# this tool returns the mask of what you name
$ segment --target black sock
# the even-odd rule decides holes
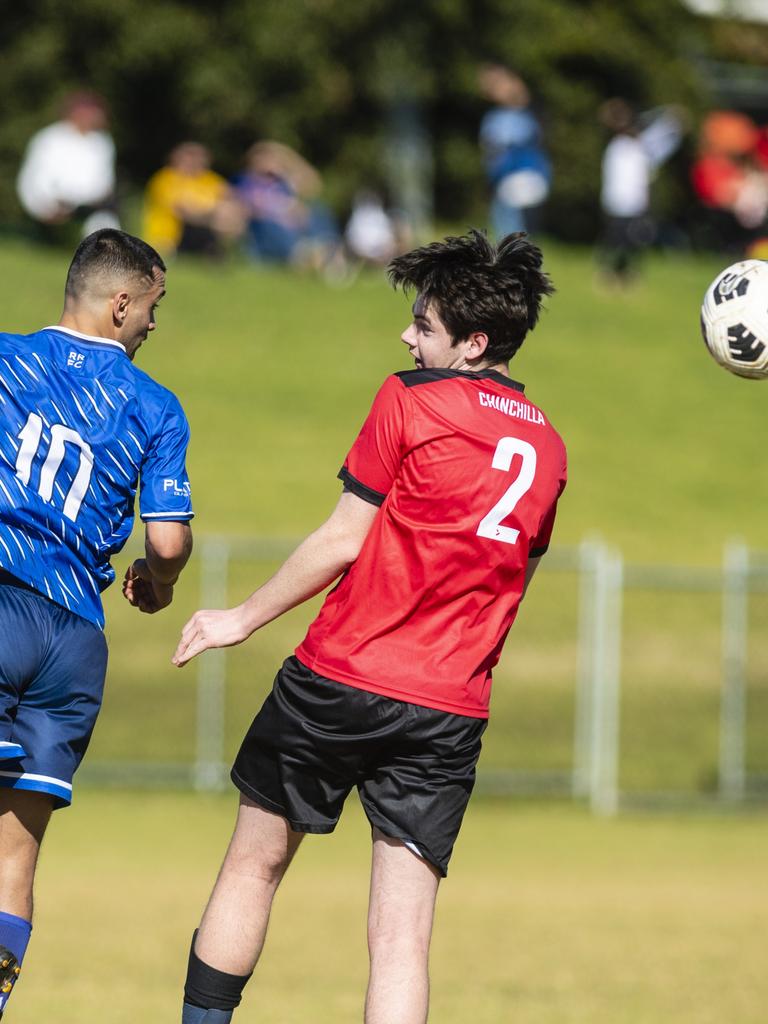
[[[209,1009],[233,1010],[240,1004],[243,990],[251,975],[239,976],[220,971],[203,962],[195,953],[196,929],[194,933],[190,950],[187,975],[184,992],[185,1002],[193,1006]]]

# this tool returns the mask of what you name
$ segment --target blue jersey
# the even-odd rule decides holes
[[[180,404],[174,395],[132,364],[120,343],[87,336],[62,327],[49,327],[28,336],[0,334],[0,566],[56,603],[102,627],[104,622],[100,593],[115,579],[109,558],[123,547],[133,527],[135,494],[139,483],[141,520],[190,520],[193,515],[185,463],[190,430]]]

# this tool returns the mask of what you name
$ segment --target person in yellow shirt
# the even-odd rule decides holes
[[[167,165],[156,172],[150,179],[145,190],[143,236],[159,251],[165,254],[189,253],[219,256],[229,239],[237,237],[243,231],[244,217],[240,205],[227,180],[212,170],[210,151],[200,143],[188,141],[177,145],[170,153]]]

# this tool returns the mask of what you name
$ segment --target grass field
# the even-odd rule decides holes
[[[433,963],[435,1024],[582,1024],[757,1024],[764,1020],[768,991],[763,946],[768,910],[764,880],[768,835],[760,816],[623,817],[610,822],[592,820],[579,807],[481,801],[472,807],[439,908]],[[729,377],[706,356],[697,332],[698,300],[720,263],[711,259],[654,257],[639,288],[624,296],[596,289],[589,252],[547,245],[547,261],[559,292],[512,368],[560,429],[570,449],[570,477],[555,540],[568,546],[595,532],[622,549],[628,562],[718,565],[726,538],[736,536],[766,548],[765,386]],[[408,320],[407,303],[371,275],[340,291],[315,280],[243,267],[172,266],[158,330],[138,357],[141,366],[178,392],[190,417],[196,534],[298,539],[326,515],[339,493],[335,473],[383,376],[407,365],[397,335]],[[81,788],[72,811],[57,816],[43,852],[33,950],[8,1016],[15,1024],[176,1021],[188,939],[217,867],[233,817],[233,799],[162,793],[110,793]],[[624,788],[711,791],[716,773],[719,664],[717,597],[636,592],[626,598],[622,780]],[[269,946],[239,1018],[269,1024],[358,1021],[365,977],[364,920],[369,842],[359,809],[353,803],[335,837],[307,842],[278,901]],[[575,576],[540,573],[497,673],[492,720],[482,763],[486,768],[568,770],[571,754],[577,587]],[[194,743],[194,670],[174,671],[169,661],[181,625],[198,604],[199,570],[192,564],[169,612],[151,619],[131,613],[114,590],[106,596],[111,657],[107,698],[89,757],[94,761],[190,761]],[[280,661],[300,639],[312,607],[296,610],[230,655],[226,751],[231,754]],[[6,242],[0,248],[4,329],[28,330],[57,321],[66,259]],[[754,770],[768,767],[768,693],[765,637],[768,597],[752,605],[749,758]],[[233,566],[229,595],[238,601],[276,565],[268,560]]]
[[[432,961],[434,1024],[686,1024],[763,1024],[768,995],[764,942],[768,921],[768,890],[765,885],[768,833],[759,817],[625,817],[606,823],[570,807],[477,801],[471,808],[439,901]],[[234,799],[126,793],[118,797],[84,791],[71,810],[56,816],[44,850],[39,877],[36,928],[28,961],[8,1015],[13,1024],[133,1024],[136,1020],[177,1022],[189,939],[217,868],[233,821]],[[236,1019],[267,1024],[350,1024],[359,1022],[366,974],[365,923],[369,843],[367,826],[357,803],[351,801],[335,836],[308,838],[278,895],[266,951]]]

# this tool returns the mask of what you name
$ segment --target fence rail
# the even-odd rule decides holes
[[[553,548],[541,562],[539,573],[574,573],[578,580],[573,750],[571,771],[516,772],[480,771],[477,786],[486,792],[515,794],[557,792],[588,801],[595,814],[614,815],[623,803],[619,781],[624,598],[631,591],[720,594],[721,670],[717,799],[734,806],[748,799],[768,778],[747,772],[746,743],[747,715],[748,625],[751,594],[768,593],[768,557],[734,540],[726,546],[720,568],[661,565],[625,565],[620,552],[598,539],[588,539],[577,547]],[[212,651],[197,660],[196,746],[193,764],[137,764],[85,763],[84,779],[107,785],[191,785],[204,792],[222,789],[227,777],[224,712],[227,683],[227,651]],[[296,544],[287,540],[252,540],[207,537],[198,542],[201,607],[225,607],[231,566],[240,562],[281,560]]]

